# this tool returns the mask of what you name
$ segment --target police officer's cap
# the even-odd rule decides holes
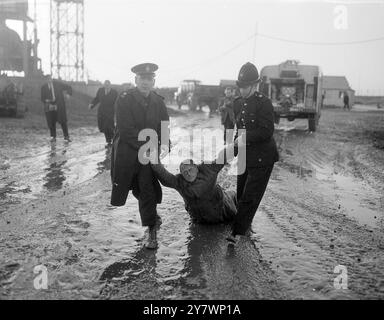
[[[130,70],[137,75],[150,75],[154,76],[156,71],[158,70],[158,66],[156,64],[152,63],[143,63],[135,66]]]
[[[248,62],[242,66],[239,73],[238,77],[238,81],[236,81],[237,86],[240,87],[245,87],[256,83],[260,80],[259,75],[259,73],[255,65],[249,62]]]

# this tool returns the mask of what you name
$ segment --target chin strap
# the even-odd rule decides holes
[[[249,98],[252,94],[254,94],[253,90],[255,87],[253,84],[250,88],[248,93],[246,97],[243,98],[245,99]]]

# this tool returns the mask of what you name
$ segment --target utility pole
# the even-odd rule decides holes
[[[34,61],[33,59],[34,64],[33,69],[35,72],[39,69],[38,66],[38,45],[39,43],[37,29],[37,2],[38,1],[34,0],[34,16],[33,21],[34,19],[34,23],[33,38],[34,36],[33,45],[33,53]]]
[[[50,0],[50,29],[51,39],[50,43],[51,69],[52,76],[55,78],[70,81],[84,81],[84,0]]]
[[[256,46],[258,31],[258,22],[256,22],[255,29],[254,38],[253,53],[252,57],[252,61],[255,65],[256,55]]]

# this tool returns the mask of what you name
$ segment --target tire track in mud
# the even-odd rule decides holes
[[[256,231],[255,242],[262,246],[261,252],[273,262],[273,269],[287,286],[293,297],[300,298],[307,297],[322,298],[384,298],[384,271],[380,267],[384,261],[381,251],[384,247],[384,240],[377,228],[370,229],[348,218],[343,207],[338,206],[337,191],[329,195],[329,188],[335,188],[333,181],[320,175],[321,180],[317,179],[319,169],[327,171],[330,163],[336,172],[349,172],[349,167],[356,164],[345,160],[344,154],[336,148],[327,146],[319,134],[300,139],[306,133],[297,135],[293,130],[292,134],[282,133],[280,149],[282,154],[282,159],[276,166],[265,199],[261,205],[259,217],[255,219],[253,227]],[[336,291],[333,287],[333,279],[338,275],[333,273],[334,267],[340,264],[347,266],[350,281],[348,291]],[[347,157],[351,157],[352,151],[347,152]],[[298,273],[302,275],[295,278]]]
[[[298,206],[292,199],[288,199],[279,195],[273,195],[273,205],[269,204],[262,208],[268,218],[294,246],[304,250],[304,256],[308,258],[319,267],[322,267],[323,276],[328,275],[329,284],[332,284],[333,274],[334,267],[341,264],[347,266],[350,279],[356,279],[355,284],[350,286],[350,290],[360,294],[367,295],[368,289],[374,289],[370,294],[374,297],[383,296],[377,283],[367,280],[375,276],[379,279],[384,279],[384,273],[380,266],[383,261],[376,259],[369,265],[360,265],[360,261],[369,259],[380,251],[378,244],[380,238],[372,239],[372,235],[363,228],[356,225],[352,222],[342,218],[338,222],[333,215],[323,215],[321,211],[312,209],[302,205]],[[316,268],[311,267],[311,272],[316,273]],[[366,277],[366,273],[371,274]],[[376,285],[372,287],[373,282]],[[365,231],[365,235],[361,233]]]

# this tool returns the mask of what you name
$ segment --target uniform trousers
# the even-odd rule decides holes
[[[153,172],[149,164],[145,165],[140,165],[137,175],[133,179],[133,195],[138,199],[139,205],[139,211],[141,219],[142,226],[153,226],[156,224],[157,210],[156,212],[157,202],[156,191],[154,185],[154,177]]]
[[[233,235],[245,235],[247,231],[251,226],[252,221],[255,215],[267,187],[270,176],[273,169],[273,165],[265,167],[247,167],[244,174],[237,176],[237,193],[238,207],[234,222],[232,231]]]

